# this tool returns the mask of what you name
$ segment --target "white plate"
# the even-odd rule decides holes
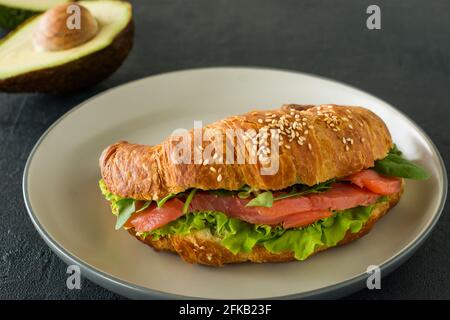
[[[236,68],[212,68],[169,73],[151,77],[121,86],[93,98],[66,114],[51,127],[38,142],[30,155],[24,174],[24,197],[30,216],[39,232],[54,251],[68,263],[81,265],[83,275],[104,286],[125,296],[143,298],[188,297],[211,298],[338,297],[363,287],[367,276],[366,269],[369,265],[380,265],[384,276],[409,257],[424,240],[438,220],[446,197],[447,183],[444,166],[436,147],[421,129],[404,115],[386,103],[364,92],[336,82],[305,74],[262,69]],[[195,119],[206,123],[256,108],[275,108],[284,103],[330,103],[365,106],[371,109],[384,119],[398,145],[407,157],[424,166],[432,174],[428,181],[407,181],[405,194],[397,207],[377,224],[369,235],[351,244],[327,251],[302,262],[275,264],[244,264],[215,268],[186,264],[177,256],[166,253],[158,253],[136,240],[124,231],[114,231],[115,219],[98,189],[97,182],[100,177],[98,166],[99,155],[106,146],[121,139],[144,144],[155,144],[170,134],[176,128],[191,128]]]

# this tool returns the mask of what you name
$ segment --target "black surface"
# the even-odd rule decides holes
[[[366,7],[373,2],[363,1],[344,1],[294,0],[290,1],[170,0],[148,1],[134,1],[137,31],[135,48],[121,69],[108,80],[96,87],[80,93],[62,97],[55,97],[36,94],[13,95],[0,93],[0,215],[0,298],[99,299],[116,299],[121,298],[83,278],[81,290],[70,291],[66,287],[66,266],[48,248],[33,227],[23,203],[21,178],[26,159],[33,146],[43,132],[59,117],[85,99],[114,86],[147,76],[173,70],[212,66],[262,66],[301,71],[332,78],[361,88],[387,101],[414,119],[429,135],[436,144],[447,163],[450,156],[449,129],[450,105],[450,40],[449,1],[376,1],[382,11],[382,30],[371,31],[366,28]],[[450,298],[450,236],[450,221],[448,204],[437,226],[425,244],[409,261],[383,280],[381,290],[364,290],[350,297],[356,299]]]

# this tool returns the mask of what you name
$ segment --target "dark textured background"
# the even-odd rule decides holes
[[[36,94],[13,95],[0,93],[0,234],[0,299],[40,298],[49,299],[116,299],[121,298],[83,278],[81,290],[70,291],[66,287],[66,267],[41,240],[28,217],[22,198],[22,173],[28,154],[42,133],[59,117],[84,100],[104,90],[135,79],[172,70],[212,66],[260,66],[296,70],[332,78],[361,88],[389,102],[413,118],[431,136],[448,164],[450,155],[449,131],[450,103],[450,21],[448,17],[450,1],[423,1],[419,0],[375,1],[382,8],[382,30],[370,31],[365,26],[367,6],[375,2],[306,0],[279,1],[257,0],[246,1],[214,0],[136,0],[135,5],[135,20],[137,28],[135,48],[122,68],[108,80],[96,87],[74,95],[55,97]],[[438,225],[423,247],[406,263],[382,281],[382,290],[374,291],[364,290],[350,297],[356,299],[450,298],[450,219],[447,205]]]

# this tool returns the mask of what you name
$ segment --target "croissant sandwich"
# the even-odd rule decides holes
[[[280,262],[305,259],[316,253],[332,247],[348,243],[365,235],[383,215],[399,201],[403,190],[403,178],[425,179],[429,176],[424,169],[405,159],[393,143],[387,127],[379,117],[365,108],[333,105],[298,105],[290,104],[274,110],[256,111],[227,118],[204,127],[196,127],[191,130],[179,130],[160,144],[152,146],[134,144],[123,141],[108,146],[100,156],[101,179],[99,183],[103,195],[110,203],[112,211],[117,217],[116,229],[123,228],[138,239],[156,249],[177,253],[187,262],[216,266],[241,262]]]

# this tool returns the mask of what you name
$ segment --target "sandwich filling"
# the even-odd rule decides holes
[[[116,228],[132,228],[141,237],[151,237],[155,240],[174,235],[185,235],[195,232],[206,231],[221,239],[222,245],[235,254],[242,252],[250,252],[255,245],[262,245],[271,252],[293,251],[297,260],[303,260],[313,253],[318,246],[334,246],[343,239],[348,231],[355,233],[361,230],[377,203],[387,201],[389,196],[401,191],[403,178],[424,179],[428,174],[421,168],[404,159],[399,151],[394,147],[385,159],[377,161],[375,167],[349,176],[331,180],[314,186],[296,185],[281,191],[266,191],[252,190],[248,185],[237,191],[192,189],[176,195],[171,194],[158,201],[144,201],[122,198],[109,192],[103,180],[100,180],[100,187],[106,199],[110,201],[113,212],[118,216]]]

